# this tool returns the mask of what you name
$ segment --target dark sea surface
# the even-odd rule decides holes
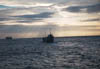
[[[67,37],[69,38],[65,37],[67,38],[55,38],[55,42],[53,43],[42,43],[42,42],[41,38],[37,38],[31,39],[33,38],[20,39],[16,39],[10,40],[0,39],[0,69],[100,69],[100,37]]]

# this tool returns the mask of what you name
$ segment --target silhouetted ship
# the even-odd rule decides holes
[[[7,37],[4,39],[8,40],[12,40],[12,37]]]
[[[51,34],[50,34],[46,37],[42,38],[43,42],[48,43],[53,43],[54,41],[54,36]]]

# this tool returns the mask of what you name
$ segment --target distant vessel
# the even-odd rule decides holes
[[[12,40],[14,38],[10,37],[7,37],[4,39],[8,40]]]
[[[48,43],[53,43],[54,41],[54,36],[51,34],[50,34],[46,37],[44,37],[42,38],[43,42]]]

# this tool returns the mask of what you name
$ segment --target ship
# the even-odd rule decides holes
[[[7,37],[4,39],[8,40],[12,40],[14,38],[10,37]]]
[[[43,37],[42,40],[43,42],[48,43],[53,43],[54,41],[54,36],[51,34],[50,33],[47,37]]]

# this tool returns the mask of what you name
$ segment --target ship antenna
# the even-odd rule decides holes
[[[51,35],[51,28],[49,28],[49,31]]]
[[[46,31],[45,33],[45,38],[46,36]]]

